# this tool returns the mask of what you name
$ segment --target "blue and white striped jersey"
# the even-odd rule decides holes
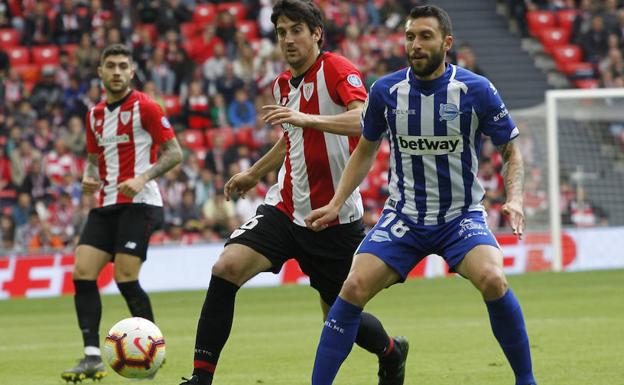
[[[448,64],[444,75],[431,81],[421,81],[416,78],[409,67],[380,78],[372,86],[362,114],[363,137],[371,141],[377,141],[387,132],[391,147],[389,185],[390,194],[386,205],[409,217],[417,224],[433,225],[446,223],[464,212],[484,210],[481,204],[485,191],[477,179],[478,163],[482,134],[489,135],[495,145],[501,145],[515,138],[519,133],[495,87],[485,78],[462,68]]]

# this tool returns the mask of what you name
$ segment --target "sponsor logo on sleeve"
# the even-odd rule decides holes
[[[507,116],[509,113],[504,104],[502,104],[499,111],[493,118],[494,122],[497,122]]]
[[[163,116],[161,119],[161,122],[162,126],[168,129],[171,128],[171,125],[169,121],[166,117]]]

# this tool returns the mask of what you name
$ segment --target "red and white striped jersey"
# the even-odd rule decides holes
[[[265,203],[273,205],[285,213],[298,225],[305,226],[304,218],[314,209],[324,206],[331,200],[350,155],[355,148],[359,137],[347,137],[304,127],[297,127],[290,124],[282,124],[287,150],[285,160],[279,172],[277,184],[271,187],[266,196]],[[273,84],[273,92],[276,103],[310,114],[323,115],[334,115],[345,112],[349,103],[356,100],[365,101],[367,95],[360,72],[345,58],[336,54],[324,52],[318,58],[314,65],[309,69],[296,87],[291,84],[292,73],[288,70],[279,75]],[[343,206],[336,221],[330,225],[349,223],[361,218],[363,214],[362,200],[357,188]]]
[[[117,188],[120,183],[146,172],[156,162],[158,148],[160,144],[174,138],[174,134],[170,124],[160,106],[143,93],[133,90],[121,101],[108,105],[104,102],[100,102],[89,111],[86,118],[87,146],[87,152],[98,155],[99,176],[103,183],[98,206],[106,206],[125,203],[143,203],[158,206],[164,206],[156,181],[152,180],[147,183],[141,192],[133,198],[128,197],[118,192]]]

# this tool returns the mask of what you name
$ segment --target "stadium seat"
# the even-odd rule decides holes
[[[555,16],[552,12],[548,11],[529,11],[526,15],[528,27],[530,32],[532,36],[537,37],[541,37],[542,31],[546,28],[551,28],[556,27],[556,21]]]
[[[4,48],[11,47],[19,45],[19,34],[17,30],[8,28],[0,29],[0,46]]]
[[[183,135],[186,143],[186,146],[194,151],[205,151],[206,149],[205,137],[201,130],[188,129],[183,131]]]
[[[167,116],[171,117],[175,117],[180,115],[182,111],[182,107],[180,101],[179,96],[175,95],[164,95],[163,100],[165,107]]]
[[[558,46],[562,46],[568,44],[570,36],[570,32],[562,28],[558,28],[546,28],[542,30],[540,37],[541,42],[544,47],[545,52],[552,55],[554,48]]]
[[[11,66],[15,66],[24,64],[28,64],[30,61],[30,53],[28,48],[20,46],[13,47],[9,47],[3,48],[8,55]]]
[[[24,82],[36,82],[39,80],[41,72],[41,67],[36,64],[21,64],[13,67],[17,73]]]
[[[193,17],[193,21],[197,24],[201,26],[213,22],[215,18],[217,11],[215,5],[211,3],[205,3],[201,4],[197,4],[195,7]]]
[[[247,39],[254,39],[258,37],[258,27],[256,21],[246,20],[237,23],[238,28],[244,35]]]
[[[206,144],[209,149],[213,147],[214,139],[215,135],[219,134],[223,135],[224,139],[224,147],[227,148],[236,143],[236,139],[235,135],[230,127],[222,127],[220,128],[207,130],[205,135],[206,139]]]
[[[579,62],[575,63],[569,63],[565,65],[564,69],[564,73],[571,78],[576,79],[581,79],[594,78],[595,73],[594,72],[594,67],[592,63],[586,62]]]
[[[255,146],[253,136],[253,127],[239,127],[235,134],[237,144],[246,146],[254,150]]]
[[[194,39],[198,31],[198,25],[193,22],[186,22],[180,24],[180,33],[183,38],[183,39],[190,40]]]
[[[586,89],[590,89],[599,88],[600,85],[598,80],[594,79],[579,79],[581,80],[577,80],[573,81],[573,84],[578,88]]]
[[[159,33],[155,24],[151,24],[147,23],[136,27],[148,31],[152,42],[155,43],[158,41],[158,35]]]
[[[552,54],[558,69],[563,72],[567,74],[568,73],[567,68],[568,65],[578,63],[582,61],[582,51],[580,47],[575,45],[564,45],[555,47]]]
[[[53,46],[32,46],[31,51],[32,59],[33,63],[40,65],[51,64],[58,65],[59,50],[57,46]]]
[[[217,12],[221,12],[226,11],[230,12],[235,18],[239,22],[244,20],[246,15],[246,10],[245,5],[239,2],[227,2],[218,4],[217,8]]]
[[[560,10],[556,12],[556,18],[558,26],[565,29],[571,33],[574,21],[578,14],[578,11],[574,9],[567,9],[565,10]]]
[[[78,44],[65,44],[60,47],[61,49],[61,51],[63,51],[67,52],[70,62],[72,62],[73,63],[75,59],[75,51],[77,50],[78,46]]]

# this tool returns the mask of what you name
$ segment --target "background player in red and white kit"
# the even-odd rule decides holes
[[[240,286],[262,271],[279,272],[285,261],[294,257],[309,278],[311,285],[319,292],[324,316],[335,299],[350,268],[353,254],[365,234],[361,220],[363,209],[359,192],[354,192],[336,220],[326,230],[316,233],[306,228],[304,218],[312,210],[328,203],[360,134],[359,120],[366,93],[359,71],[346,59],[334,54],[320,51],[323,35],[322,14],[312,1],[280,0],[274,4],[271,20],[275,26],[278,42],[289,68],[274,81],[273,92],[277,105],[266,106],[264,119],[271,124],[282,124],[284,134],[277,144],[247,171],[235,175],[224,185],[227,199],[234,193],[242,196],[257,184],[260,178],[281,165],[278,182],[268,193],[264,204],[259,207],[255,216],[233,232],[212,271],[212,276],[199,321],[195,347],[193,376],[182,384],[211,384],[220,354],[229,336],[233,321],[235,297]],[[378,320],[370,314],[363,313],[356,343],[379,357],[379,385],[403,385],[405,359],[407,355],[407,341],[401,338],[390,339]]]
[[[133,316],[139,316],[153,321],[153,314],[149,298],[138,282],[139,271],[145,259],[150,236],[163,220],[163,201],[154,179],[163,174],[182,161],[182,152],[170,125],[161,108],[145,94],[131,89],[130,84],[134,74],[130,50],[122,44],[114,44],[105,48],[101,55],[98,71],[106,92],[106,101],[98,104],[87,113],[86,120],[87,149],[88,155],[82,182],[83,194],[93,194],[100,190],[98,207],[91,210],[77,248],[73,277],[75,289],[75,304],[79,326],[82,331],[85,355],[78,365],[61,373],[63,379],[74,382],[89,378],[97,379],[107,375],[100,356],[98,329],[101,317],[101,302],[96,280],[108,262],[114,261],[114,278]],[[158,158],[159,146],[162,152]]]

